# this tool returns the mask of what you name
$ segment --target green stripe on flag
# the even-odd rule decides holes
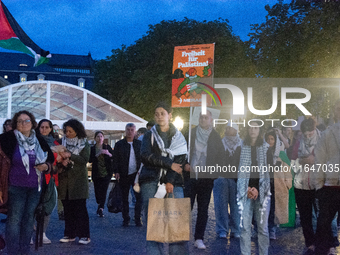
[[[280,151],[279,157],[280,157],[283,162],[285,162],[289,167],[290,165],[290,161],[287,155],[284,151]]]
[[[12,38],[5,40],[1,40],[0,43],[0,47],[10,50],[13,50],[22,52],[30,55],[33,57],[35,57],[33,53],[17,38]]]
[[[39,66],[39,65],[48,63],[50,59],[46,57],[40,57],[38,61],[35,65],[35,66]]]

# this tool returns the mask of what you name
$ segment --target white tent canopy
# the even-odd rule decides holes
[[[45,118],[51,120],[53,124],[57,124],[61,127],[64,122],[71,118],[75,118],[81,121],[87,130],[124,131],[127,123],[134,123],[137,129],[146,126],[147,121],[124,109],[92,92],[80,87],[70,84],[61,82],[44,80],[46,81],[35,81],[21,82],[0,88],[0,120],[4,121],[13,117],[14,113],[22,110],[26,110],[34,114],[37,120]]]

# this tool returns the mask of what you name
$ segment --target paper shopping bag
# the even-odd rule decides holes
[[[149,201],[148,213],[147,230],[147,241],[153,241],[165,243],[170,243],[182,241],[189,241],[191,232],[191,211],[190,198],[166,198],[162,199],[158,198],[150,198]]]

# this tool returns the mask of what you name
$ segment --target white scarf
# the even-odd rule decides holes
[[[242,141],[238,134],[235,136],[226,136],[222,138],[222,142],[224,146],[225,150],[228,150],[230,155],[233,155],[234,151],[235,153],[236,148],[242,145]]]
[[[170,159],[172,159],[177,155],[187,154],[187,144],[185,139],[181,132],[179,131],[173,126],[174,127],[171,127],[176,129],[176,133],[175,134],[172,138],[169,148],[165,148],[164,143],[162,139],[159,135],[156,128],[155,124],[151,129],[151,131],[156,141],[158,146],[162,153],[162,156],[166,156],[169,155]]]
[[[24,166],[28,174],[29,174],[29,157],[27,153],[25,152],[34,150],[36,158],[35,164],[40,164],[46,162],[47,156],[47,152],[43,151],[37,138],[34,130],[31,130],[30,136],[28,137],[24,136],[20,131],[14,129],[14,133],[17,139],[22,160]],[[38,174],[38,171],[40,174],[40,171],[36,170]]]
[[[79,155],[79,154],[83,149],[85,146],[87,140],[85,139],[87,138],[79,139],[78,137],[72,138],[67,138],[65,135],[62,139],[62,145],[66,147],[66,149],[72,153],[72,154]]]
[[[14,130],[14,133],[18,142],[20,154],[22,159],[23,164],[26,170],[27,174],[29,174],[30,170],[29,161],[29,157],[26,151],[30,151],[34,150],[36,158],[35,162],[36,166],[38,164],[45,163],[47,158],[47,152],[43,151],[37,138],[34,130],[31,130],[30,136],[28,137],[27,137],[17,130]],[[40,192],[41,186],[41,173],[40,171],[36,169],[36,171],[38,178],[38,189]]]
[[[315,129],[315,131],[312,137],[308,138],[302,137],[298,151],[298,157],[300,158],[305,156],[309,156],[313,152],[314,148],[317,143],[319,136],[320,138],[320,133],[318,129]]]
[[[169,148],[165,148],[164,142],[157,131],[156,126],[158,125],[154,125],[151,129],[152,136],[151,139],[155,139],[159,148],[161,151],[161,155],[165,157],[169,156],[171,160],[172,158],[173,160],[176,155],[180,155],[187,154],[187,144],[185,139],[181,132],[177,130],[177,129],[174,125],[170,123],[170,129],[174,128],[176,131],[174,136],[172,137],[171,142]],[[158,186],[160,183],[162,176],[166,174],[167,170],[168,169],[161,168],[160,171],[159,182]],[[151,143],[152,143],[153,146],[153,140]]]

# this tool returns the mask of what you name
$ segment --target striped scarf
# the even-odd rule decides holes
[[[165,148],[164,143],[162,139],[158,133],[155,124],[151,129],[151,131],[156,141],[158,146],[162,153],[162,155],[169,155],[170,159],[172,159],[177,155],[187,154],[187,144],[185,139],[181,132],[176,129],[173,125],[174,124],[169,124],[172,126],[169,128],[173,128],[177,130],[175,134],[172,138],[169,148]]]
[[[241,218],[240,223],[242,228],[243,212],[244,206],[248,198],[247,197],[248,187],[250,176],[250,171],[246,172],[243,168],[241,172],[241,166],[247,166],[251,167],[252,162],[251,157],[251,146],[247,145],[243,145],[241,151],[240,161],[238,174],[237,189],[237,198],[239,209],[239,213],[241,214]],[[268,171],[263,171],[262,166],[267,166],[267,159],[266,155],[268,148],[268,144],[263,142],[263,145],[259,147],[256,147],[256,155],[260,173],[259,174],[259,197],[261,206],[260,210],[261,214],[261,224],[263,221],[263,215],[268,205],[269,199],[271,194],[270,191],[270,177]]]
[[[227,136],[223,137],[222,142],[226,151],[227,149],[228,151],[231,156],[235,152],[236,148],[242,145],[242,141],[238,134],[235,136]]]

